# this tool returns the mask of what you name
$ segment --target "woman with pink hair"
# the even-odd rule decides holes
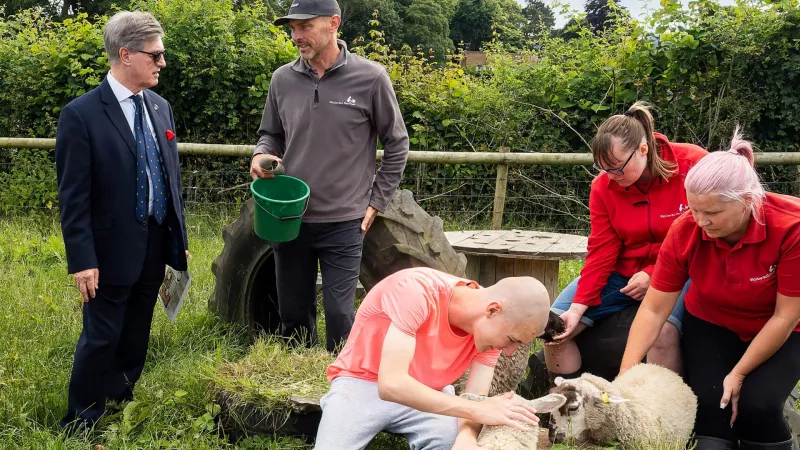
[[[683,215],[673,223],[661,248],[650,286],[631,328],[620,372],[625,372],[641,360],[655,341],[686,281],[691,277],[692,283],[684,298],[683,351],[687,382],[699,398],[695,425],[696,450],[758,449],[792,450],[791,435],[782,413],[783,403],[800,378],[800,211],[800,198],[765,192],[753,167],[754,156],[751,144],[742,139],[737,128],[729,151],[709,154],[690,170],[685,181],[690,214]]]

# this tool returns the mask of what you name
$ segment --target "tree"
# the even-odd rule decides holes
[[[543,33],[551,30],[555,24],[555,17],[551,8],[541,0],[526,0],[526,5],[522,10],[522,14],[526,21],[523,31],[526,39],[534,39]]]
[[[492,26],[494,11],[488,0],[461,0],[458,4],[453,17],[450,23],[450,38],[457,44],[463,42],[466,50],[479,50],[484,42],[489,42],[492,38]]]
[[[123,8],[129,3],[129,0],[7,0],[1,4],[6,16],[13,15],[20,11],[36,7],[41,7],[44,13],[48,16],[65,18],[69,16],[73,16],[83,12],[87,13],[90,19],[96,15],[103,15],[111,12],[114,5]]]
[[[623,6],[619,5],[613,0],[587,0],[585,4],[586,19],[593,30],[597,33],[601,32],[608,27],[613,27],[617,15],[628,15],[627,9]]]
[[[59,11],[59,7],[58,2],[47,0],[8,0],[2,3],[2,10],[6,17],[13,15],[20,11],[36,7],[41,7],[45,15],[52,17],[58,15]]]
[[[393,48],[398,49],[402,46],[404,39],[403,24],[396,7],[396,3],[392,0],[338,0],[342,11],[342,23],[340,27],[341,38],[351,44],[359,37],[369,39],[370,28],[369,23],[375,10],[379,12],[380,29],[385,33],[386,44]]]
[[[464,41],[467,50],[479,50],[483,44],[492,40],[497,34],[497,39],[508,47],[513,48],[520,48],[524,43],[523,29],[526,21],[521,9],[515,0],[461,0],[458,4],[454,15],[450,23],[452,40],[457,43]]]
[[[449,21],[445,8],[439,0],[414,0],[406,11],[404,22],[406,41],[412,48],[420,46],[424,52],[432,51],[438,61],[444,61],[447,53],[454,51],[454,45],[450,38]]]

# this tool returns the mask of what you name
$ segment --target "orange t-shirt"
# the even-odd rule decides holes
[[[456,380],[469,368],[473,360],[490,367],[494,367],[501,351],[496,349],[479,354],[475,346],[473,336],[450,326],[448,310],[451,297],[456,286],[465,285],[475,289],[481,288],[477,283],[428,268],[412,268],[399,271],[385,278],[370,291],[359,308],[346,344],[335,361],[328,367],[327,377],[330,382],[339,377],[349,377],[376,382],[381,359],[382,347],[390,324],[394,324],[402,332],[416,339],[415,352],[409,367],[409,376],[427,386],[439,391]]]

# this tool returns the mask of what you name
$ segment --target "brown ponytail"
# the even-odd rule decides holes
[[[592,152],[595,160],[606,166],[614,164],[608,164],[613,159],[612,152],[612,138],[616,137],[622,141],[622,146],[627,150],[636,150],[644,140],[648,144],[647,165],[653,177],[662,177],[668,179],[676,169],[676,163],[663,160],[660,156],[654,133],[654,119],[650,111],[651,106],[645,102],[637,101],[624,114],[611,116],[599,127],[596,135],[592,142]]]

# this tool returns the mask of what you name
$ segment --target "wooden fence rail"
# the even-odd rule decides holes
[[[593,161],[590,153],[562,153],[512,152],[506,147],[500,147],[497,152],[449,152],[409,151],[408,162],[434,164],[497,165],[497,175],[492,222],[492,228],[501,229],[504,210],[509,165],[555,165],[559,166],[578,165],[591,165]],[[195,155],[241,157],[250,157],[254,149],[254,145],[201,144],[193,143],[178,143],[178,152],[182,155]],[[55,139],[33,138],[16,138],[0,137],[0,149],[26,148],[31,149],[55,149]],[[767,153],[759,152],[754,155],[757,165],[798,165],[798,173],[800,177],[800,152]],[[383,152],[378,150],[377,161],[381,160]]]

